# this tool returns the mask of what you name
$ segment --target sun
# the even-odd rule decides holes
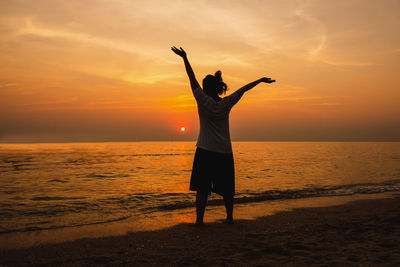
[[[181,127],[180,130],[181,132],[185,132],[186,130],[186,128],[185,127]]]

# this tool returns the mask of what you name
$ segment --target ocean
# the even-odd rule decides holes
[[[124,142],[120,143],[0,144],[0,240],[8,239],[28,234],[34,236],[45,230],[49,237],[53,230],[122,222],[144,222],[150,218],[157,222],[158,215],[181,214],[181,219],[175,222],[189,221],[192,217],[195,193],[188,190],[195,148],[195,142]],[[305,199],[318,201],[321,197],[346,196],[400,191],[400,142],[233,142],[236,177],[236,188],[235,203],[246,205],[292,199]],[[213,193],[208,202],[209,207],[222,207],[221,198]]]

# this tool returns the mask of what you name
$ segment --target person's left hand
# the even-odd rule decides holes
[[[187,57],[186,56],[186,53],[181,46],[179,50],[178,48],[174,46],[170,48],[172,49],[171,50],[175,53],[183,58]]]
[[[272,78],[263,77],[262,79],[261,77],[261,82],[268,83],[272,83],[276,81],[271,79]]]

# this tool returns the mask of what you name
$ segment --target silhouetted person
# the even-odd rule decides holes
[[[198,111],[200,122],[200,132],[196,143],[197,148],[195,153],[190,184],[190,190],[197,191],[196,198],[196,213],[197,215],[196,224],[203,225],[203,218],[208,196],[212,191],[222,196],[225,204],[227,216],[225,223],[229,224],[233,223],[233,197],[235,193],[235,184],[234,163],[231,144],[229,128],[229,113],[232,107],[238,102],[245,92],[262,82],[267,83],[271,83],[275,81],[265,77],[250,83],[242,87],[232,94],[223,98],[218,95],[226,94],[227,86],[223,81],[221,75],[221,71],[217,71],[214,75],[207,75],[203,80],[203,90],[200,86],[198,82],[187,58],[186,52],[181,48],[171,47],[172,51],[183,58],[187,74],[190,80],[191,88],[197,103]]]

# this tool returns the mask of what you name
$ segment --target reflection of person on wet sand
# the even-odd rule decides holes
[[[227,216],[225,223],[229,224],[233,223],[233,197],[235,193],[235,186],[234,163],[231,145],[229,126],[229,113],[232,107],[238,102],[245,92],[251,89],[260,83],[271,83],[276,81],[269,78],[264,77],[248,84],[239,89],[232,94],[223,98],[218,95],[226,94],[227,86],[223,81],[221,75],[221,71],[217,71],[214,75],[207,75],[203,80],[203,90],[200,86],[198,82],[187,58],[186,52],[181,48],[172,47],[172,51],[183,58],[187,74],[190,80],[191,88],[197,104],[200,122],[200,131],[197,142],[190,184],[190,190],[197,191],[196,198],[196,213],[197,215],[196,224],[203,225],[203,218],[208,196],[212,191],[222,196],[225,204]]]

